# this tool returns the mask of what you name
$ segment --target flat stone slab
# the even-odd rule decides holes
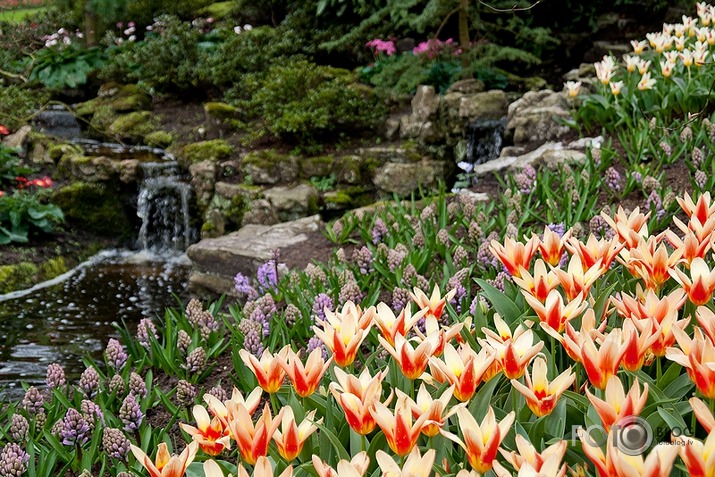
[[[189,279],[190,284],[217,293],[233,294],[233,278],[238,272],[250,277],[255,274],[259,266],[271,259],[275,250],[297,245],[308,240],[310,234],[319,231],[322,223],[318,214],[297,220],[269,226],[249,224],[230,234],[216,238],[204,239],[188,248],[187,254],[192,263],[192,272]]]

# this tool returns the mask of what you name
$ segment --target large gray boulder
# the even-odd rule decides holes
[[[555,141],[566,135],[569,131],[569,127],[559,123],[558,118],[566,119],[570,117],[570,111],[568,101],[565,94],[547,90],[527,92],[523,97],[509,105],[506,130],[513,134],[513,141],[515,145],[524,144],[537,141]]]

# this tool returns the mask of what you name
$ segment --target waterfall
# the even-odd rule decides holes
[[[144,176],[140,186],[137,205],[137,214],[142,221],[138,239],[138,244],[142,250],[160,254],[181,253],[192,243],[192,231],[190,226],[189,203],[191,192],[191,185],[181,181],[177,161],[165,161],[163,162],[148,162],[142,163]]]
[[[57,137],[68,139],[72,139],[79,138],[81,131],[80,126],[73,113],[69,111],[62,105],[53,105],[37,114],[33,120],[35,127],[41,133]]]
[[[477,165],[499,157],[503,143],[503,135],[505,128],[505,120],[478,120],[469,125],[466,135],[467,145],[465,162],[473,165]]]

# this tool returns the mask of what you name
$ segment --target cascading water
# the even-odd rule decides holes
[[[498,158],[503,144],[503,136],[505,128],[505,120],[478,120],[469,125],[466,136],[467,142],[466,156],[465,161],[473,166]]]
[[[192,238],[189,211],[189,201],[191,193],[191,186],[181,181],[178,165],[175,161],[142,163],[144,177],[141,183],[137,203],[137,215],[141,218],[142,222],[138,238],[138,244],[142,250],[158,254],[181,253],[191,244]]]

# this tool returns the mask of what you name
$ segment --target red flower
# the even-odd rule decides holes
[[[8,135],[10,134],[10,130],[5,126],[1,124],[0,125],[0,135]]]

